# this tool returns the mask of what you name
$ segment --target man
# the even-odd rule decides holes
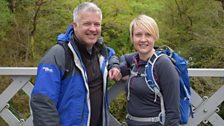
[[[58,35],[58,41],[67,42],[67,50],[62,46],[58,44],[52,47],[45,55],[38,66],[36,82],[32,92],[30,104],[32,110],[34,126],[104,126],[108,126],[108,117],[109,117],[107,97],[107,75],[110,79],[119,80],[120,78],[119,61],[114,55],[114,51],[104,45],[101,38],[101,30],[102,12],[94,3],[88,2],[83,2],[74,10],[73,17],[74,15],[73,22],[68,28],[65,34]],[[64,52],[69,51],[72,55],[70,63],[73,64],[72,70],[66,69],[66,57],[69,53]],[[66,71],[72,71],[70,73]]]

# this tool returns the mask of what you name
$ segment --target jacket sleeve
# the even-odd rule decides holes
[[[134,57],[138,54],[136,53],[132,53],[130,54],[126,54],[121,56],[120,59],[120,68],[122,76],[123,77],[130,74],[130,71],[132,68],[133,61]]]
[[[123,77],[127,75],[129,75],[130,71],[129,73],[129,69],[128,64],[126,60],[125,55],[122,55],[120,58],[120,68],[122,76]]]
[[[119,60],[117,56],[116,57],[115,52],[112,48],[106,47],[108,51],[108,59],[109,57],[108,61],[108,65],[107,69],[110,70],[111,68],[115,68],[114,67],[119,69]]]
[[[153,72],[159,74],[154,76],[158,76],[157,81],[159,85],[160,89],[164,99],[165,113],[166,114],[165,121],[165,126],[179,126],[180,113],[179,111],[180,93],[179,80],[179,76],[177,71],[175,67],[171,61],[167,56],[162,56],[157,60],[156,65],[156,72]]]
[[[30,104],[32,110],[33,118],[33,125],[36,126],[60,126],[60,121],[58,113],[55,104],[52,102],[53,101],[46,96],[41,94],[34,94],[31,99]]]
[[[108,66],[108,70],[110,70],[110,69],[115,67],[116,68],[120,69],[119,66],[119,60],[117,56],[115,55],[111,56],[109,59]]]
[[[53,47],[45,54],[45,55],[40,62],[38,66],[37,74],[35,83],[31,96],[30,104],[33,116],[33,120],[34,126],[59,126],[60,124],[60,120],[59,115],[57,109],[57,105],[60,92],[61,80],[61,79],[63,75],[63,68],[65,60],[64,52],[63,47],[59,46],[61,45],[57,45]]]

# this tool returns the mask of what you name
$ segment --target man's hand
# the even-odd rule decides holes
[[[112,80],[119,81],[120,80],[122,76],[120,70],[117,68],[113,68],[109,70],[109,78]]]

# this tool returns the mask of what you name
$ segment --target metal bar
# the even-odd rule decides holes
[[[110,115],[109,125],[111,126],[121,126],[120,122],[111,114]]]
[[[193,68],[189,68],[188,70],[189,74],[189,76],[192,76],[197,77],[195,76],[200,77],[204,77],[202,76],[206,77],[204,76],[209,77],[224,77],[224,69],[214,69],[208,68],[210,69],[206,68],[195,68],[197,69]]]
[[[22,88],[25,93],[30,97],[31,97],[31,93],[34,86],[33,85],[31,82],[27,82],[29,83],[25,83],[27,84]]]
[[[224,90],[224,86],[222,86],[219,90],[214,93],[211,97],[202,103],[199,107],[195,109],[195,116],[192,120],[192,118],[189,119],[189,123],[188,124],[193,125],[197,126],[200,122],[204,120],[208,120],[208,118],[216,112],[217,106],[221,104],[224,100],[224,96],[223,94]]]
[[[191,101],[191,102],[194,107],[194,108],[198,108],[204,101],[195,91],[196,90],[191,89],[192,94]],[[222,118],[216,113],[215,113],[211,115],[208,119],[209,122],[215,126],[223,126],[224,123]],[[188,124],[191,125],[192,120],[191,116],[190,116]]]
[[[224,122],[224,120],[216,113],[213,114],[213,115],[209,117],[208,121],[214,126],[223,126]]]
[[[108,95],[109,99],[109,104],[123,91],[124,91],[126,81],[122,80],[117,82],[109,89]]]
[[[36,75],[37,71],[37,68],[35,67],[0,67],[0,75]],[[189,76],[201,76],[218,77],[224,77],[224,69],[207,68],[188,68],[189,74]]]
[[[33,126],[33,119],[32,115],[24,122],[24,126]]]
[[[13,77],[13,79],[14,80],[8,87],[8,88],[3,91],[4,92],[0,94],[0,111],[1,109],[1,108],[5,107],[6,103],[8,103],[9,100],[10,102],[10,100],[23,86],[29,81],[31,76],[17,76]]]
[[[201,103],[202,105],[203,100],[200,95],[199,96],[195,90],[191,88],[191,96],[192,94],[190,101],[191,99],[191,102],[194,107],[195,108],[197,108]]]
[[[4,120],[8,123],[6,124],[9,124],[9,126],[20,126],[18,125],[20,121],[15,117],[17,116],[13,116],[15,115],[7,108],[4,108],[0,113],[0,115],[3,119]]]
[[[37,71],[37,68],[35,67],[0,67],[0,75],[36,75]]]

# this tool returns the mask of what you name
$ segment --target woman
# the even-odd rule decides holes
[[[146,82],[146,78],[145,74],[146,68],[147,63],[156,52],[156,50],[154,47],[155,42],[159,39],[159,32],[157,24],[154,19],[148,16],[144,15],[140,15],[133,20],[130,25],[130,37],[135,49],[138,52],[130,54],[126,54],[121,57],[121,71],[123,77],[129,75],[129,79],[126,85],[127,103],[128,109],[127,120],[128,126],[163,126],[161,125],[170,126],[179,126],[179,99],[180,95],[179,88],[179,77],[178,73],[169,57],[165,55],[160,56],[155,62],[153,70],[153,74],[160,89],[163,99],[155,94],[149,87]],[[164,100],[164,107],[165,111],[162,115],[161,108],[161,100]]]

